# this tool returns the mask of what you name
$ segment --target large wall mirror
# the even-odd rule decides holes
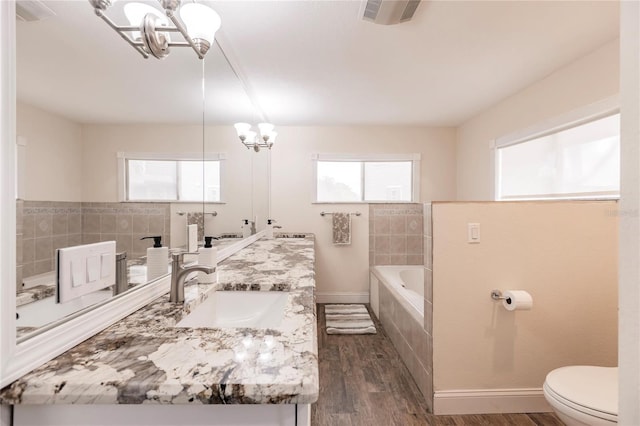
[[[254,233],[264,228],[269,212],[269,152],[248,150],[238,139],[232,124],[238,121],[256,122],[255,112],[242,85],[219,46],[214,44],[203,61],[190,49],[173,47],[167,59],[144,58],[96,16],[88,1],[46,1],[52,16],[36,21],[16,20],[16,115],[18,190],[16,209],[16,270],[17,338],[23,340],[84,305],[60,309],[54,302],[55,249],[103,241],[116,241],[116,252],[127,252],[130,287],[147,282],[144,267],[146,251],[153,241],[141,237],[162,235],[163,244],[173,248],[185,248],[188,224],[199,224],[199,241],[205,234],[220,237],[218,244],[243,236],[242,221],[254,222]],[[114,21],[126,22],[117,2],[111,10]],[[108,289],[98,299],[114,297]],[[157,1],[146,2],[158,8]]]

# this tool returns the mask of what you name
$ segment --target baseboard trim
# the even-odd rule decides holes
[[[369,292],[316,292],[316,302],[319,303],[369,303]]]
[[[522,413],[549,412],[553,411],[551,407],[547,402],[544,397],[542,388],[519,388],[517,389],[484,389],[436,391],[434,395],[434,414],[443,415],[480,414],[501,413]]]

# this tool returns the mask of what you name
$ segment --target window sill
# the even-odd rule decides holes
[[[313,201],[312,204],[325,205],[330,204],[328,205],[339,204],[423,204],[419,201],[397,200],[392,200],[390,201],[332,201]]]

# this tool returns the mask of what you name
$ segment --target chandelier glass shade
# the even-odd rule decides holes
[[[160,59],[166,57],[170,52],[170,47],[191,47],[200,59],[203,59],[214,41],[216,31],[221,27],[221,20],[218,14],[211,8],[199,3],[189,3],[182,5],[182,0],[157,0],[164,12],[146,3],[134,2],[126,0],[89,0],[97,16],[101,18],[125,40],[145,58],[152,56]],[[116,2],[125,4],[123,9],[129,25],[125,26],[120,26],[107,16],[108,9]],[[170,36],[172,32],[181,34],[184,41],[173,41]]]

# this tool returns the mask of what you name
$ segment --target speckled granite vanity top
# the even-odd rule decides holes
[[[185,287],[186,305],[169,304],[167,294],[26,375],[0,391],[0,402],[7,404],[128,404],[151,403],[176,404],[232,404],[313,403],[318,395],[317,333],[315,314],[314,243],[312,235],[305,238],[279,238],[272,240],[260,240],[225,260],[218,268],[218,284],[196,284]],[[216,290],[290,291],[281,325],[275,329],[242,328],[198,329],[173,327],[185,315]]]

